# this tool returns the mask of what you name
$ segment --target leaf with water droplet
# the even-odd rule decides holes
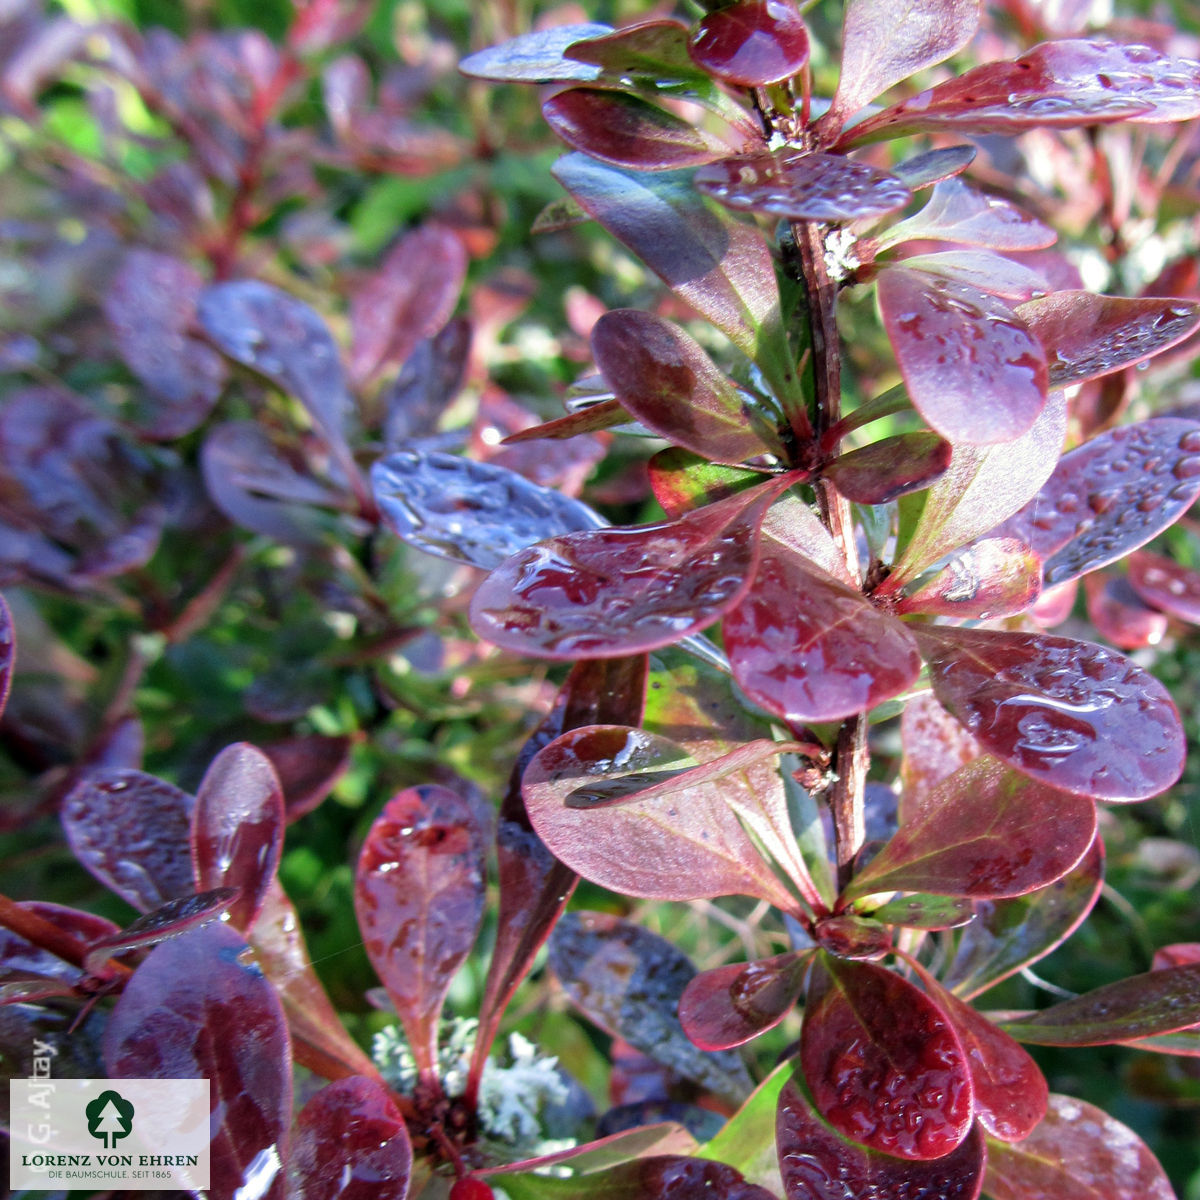
[[[144,949],[214,920],[227,910],[238,895],[237,888],[221,887],[170,901],[158,909],[137,919],[122,929],[108,933],[90,943],[85,960],[85,967],[91,974],[102,974],[106,960],[134,949]]]
[[[1033,606],[1041,592],[1042,562],[1025,544],[1015,538],[988,538],[974,543],[952,558],[943,569],[922,586],[900,597],[895,607],[897,613],[925,613],[971,619],[991,619],[1023,613]]]
[[[738,87],[757,87],[791,78],[804,68],[809,58],[809,33],[794,0],[736,0],[731,4],[709,11],[694,29],[688,44],[688,51],[693,61],[722,82]]]
[[[909,256],[902,260],[905,268],[964,284],[1004,300],[1021,302],[1043,295],[1051,289],[1046,277],[1030,266],[989,250],[955,249]]]
[[[1128,558],[1129,583],[1142,600],[1172,616],[1193,623],[1200,623],[1200,572],[1181,565],[1166,557],[1139,550]]]
[[[945,472],[951,461],[951,445],[938,435],[926,432],[916,432],[892,436],[840,456],[823,468],[823,475],[834,482],[841,494],[855,503],[871,505],[885,504],[902,495],[928,487]]]
[[[838,959],[822,951],[812,965],[799,1053],[805,1078],[818,1111],[838,1132],[870,1148],[906,1160],[939,1159],[952,1152],[966,1137],[972,1125],[972,1099],[969,1070],[964,1050],[944,1013],[922,992],[895,973],[872,963]]]
[[[591,82],[601,74],[597,67],[563,56],[566,49],[576,43],[587,39],[605,37],[614,33],[611,26],[594,23],[577,23],[560,25],[516,37],[468,56],[459,63],[459,71],[471,77],[504,82],[540,83],[578,81]]]
[[[779,1024],[792,1009],[802,989],[810,952],[788,953],[747,963],[730,964],[699,973],[688,983],[679,1001],[679,1016],[684,1030],[695,1045],[707,1050],[728,1049],[745,1043]]]
[[[1163,685],[1124,656],[1098,645],[1051,635],[913,625],[912,630],[928,662],[933,689],[940,702],[974,735],[986,750],[1024,773],[1053,787],[1098,799],[1126,801],[1150,798],[1171,785],[1182,771],[1186,745],[1178,713]]]
[[[977,288],[900,265],[886,268],[877,279],[878,302],[891,345],[913,404],[929,424],[952,442],[977,445],[1011,442],[1029,431],[1046,404],[1048,384],[1044,351],[1007,304]]]

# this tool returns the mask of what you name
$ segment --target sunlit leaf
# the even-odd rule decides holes
[[[977,148],[969,143],[924,151],[891,167],[891,171],[914,192],[958,175],[971,165],[977,154]]]
[[[809,53],[808,31],[794,0],[736,0],[706,13],[693,31],[688,47],[692,59],[706,71],[727,84],[744,87],[756,87],[790,78],[807,64]]]
[[[859,504],[876,505],[884,504],[906,493],[928,487],[945,472],[951,461],[951,445],[934,433],[917,432],[889,437],[838,457],[823,468],[825,477],[832,479],[843,496]]]
[[[1160,643],[1169,625],[1167,614],[1149,606],[1131,585],[1128,576],[1109,576],[1095,572],[1083,578],[1089,620],[1104,639],[1123,650],[1140,649]]]
[[[1174,617],[1194,623],[1200,623],[1200,572],[1176,563],[1168,558],[1145,551],[1137,551],[1128,558],[1128,578],[1130,586],[1142,600]]]
[[[810,952],[784,954],[747,963],[736,963],[701,972],[688,983],[679,1002],[679,1016],[685,1032],[693,1043],[705,1050],[727,1049],[744,1043],[778,1024],[792,1009],[802,989]]]
[[[1023,613],[1033,606],[1041,593],[1042,563],[1028,547],[1016,538],[989,538],[974,543],[952,558],[942,570],[922,586],[901,597],[895,608],[898,613],[921,612],[954,617],[984,620]]]
[[[669,517],[679,517],[687,512],[743,491],[762,482],[762,473],[745,468],[718,464],[678,447],[668,447],[654,455],[648,464],[650,485],[656,499]]]
[[[687,48],[689,27],[678,20],[654,19],[627,25],[606,35],[593,37],[573,44],[564,52],[567,58],[600,66],[605,75],[619,78],[648,77],[658,83],[687,82],[694,85],[707,83],[708,76],[691,61]]]
[[[1032,297],[1045,295],[1051,286],[1045,276],[1031,267],[990,250],[976,249],[954,249],[908,256],[902,260],[906,269],[945,278],[953,283],[959,283],[1011,302],[1029,301]]]
[[[459,70],[469,76],[498,81],[535,83],[577,81],[591,82],[601,74],[596,67],[564,57],[564,51],[574,43],[613,34],[612,26],[593,23],[557,25],[545,30],[525,34],[468,56],[459,63]]]
[[[103,935],[90,943],[85,962],[86,969],[93,974],[101,974],[106,959],[136,949],[144,949],[214,920],[230,908],[238,893],[236,888],[221,887],[170,901],[158,909],[137,919],[122,929]]]

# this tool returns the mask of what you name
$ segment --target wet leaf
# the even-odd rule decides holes
[[[575,43],[588,39],[604,37],[613,33],[612,26],[592,23],[568,24],[522,35],[468,56],[459,63],[459,71],[469,76],[497,81],[538,83],[576,81],[591,82],[601,73],[596,67],[564,57],[564,51]]]
[[[168,783],[138,770],[109,768],[92,772],[78,783],[64,799],[61,812],[66,837],[76,857],[98,879],[143,913],[155,911],[168,901],[193,892],[193,871],[188,849],[193,797]]]
[[[736,602],[749,586],[758,552],[757,532],[768,504],[793,478],[787,476],[690,513],[675,521],[637,527],[593,530],[551,538],[514,555],[482,582],[471,603],[471,623],[478,636],[514,652],[551,659],[625,655],[666,646],[709,625]]]
[[[970,166],[977,154],[976,147],[970,144],[964,144],[925,151],[894,165],[890,170],[913,192],[956,176]]]
[[[405,448],[375,463],[370,472],[373,492],[389,528],[408,543],[427,553],[490,570],[536,542],[572,531],[595,528],[603,522],[590,508],[554,489],[543,487],[504,467],[440,453]]]
[[[669,517],[678,518],[688,512],[741,492],[762,482],[762,473],[744,468],[711,463],[705,458],[677,447],[669,447],[654,455],[648,463],[650,485],[656,499]]]
[[[1088,798],[1067,793],[1019,774],[988,756],[964,766],[940,784],[922,804],[920,815],[906,822],[869,864],[853,878],[844,894],[851,897],[893,891],[920,892],[990,899],[1027,894],[1063,876],[1079,862],[1096,837],[1096,805]]]
[[[274,1200],[284,1195],[283,1161],[291,1115],[291,1057],[285,1021],[273,988],[253,962],[241,937],[230,927],[215,921],[156,947],[128,982],[110,1016],[103,1039],[105,1067],[112,1078],[205,1078],[209,1080],[212,1130],[211,1193],[232,1196],[252,1178],[255,1195]]]
[[[822,952],[814,963],[808,989],[800,1053],[805,1078],[817,1110],[840,1133],[870,1148],[906,1160],[940,1159],[964,1142],[972,1123],[972,1097],[967,1057],[945,1014],[925,994],[893,972],[871,963],[840,960]]]
[[[659,170],[691,167],[710,162],[729,152],[729,147],[711,134],[668,111],[635,95],[601,88],[573,88],[559,92],[544,102],[542,110],[547,123],[568,145],[601,161],[638,170]]]
[[[1140,1139],[1130,1129],[1096,1107],[1068,1096],[1050,1095],[1047,1116],[1030,1136],[1014,1145],[990,1142],[986,1180],[987,1194],[995,1200],[1091,1200],[1101,1196],[1108,1200],[1174,1200],[1175,1194],[1158,1162]]]
[[[1146,605],[1127,577],[1121,576],[1109,577],[1096,573],[1084,577],[1088,616],[1098,632],[1109,642],[1123,650],[1135,650],[1155,645],[1163,639],[1168,627],[1168,618],[1164,613]]]
[[[807,28],[793,0],[736,0],[735,3],[708,12],[694,29],[687,48],[694,62],[724,83],[742,87],[757,87],[790,78],[804,68],[809,58],[809,40]]]
[[[828,721],[863,712],[904,690],[919,674],[920,658],[908,630],[896,619],[876,608],[858,592],[815,568],[812,563],[777,543],[767,542],[749,592],[727,613],[724,624],[725,645],[738,684],[754,702],[790,722]]]
[[[744,1180],[739,1172],[723,1163],[679,1156],[649,1156],[567,1179],[542,1176],[515,1177],[520,1181],[519,1187],[512,1176],[500,1177],[505,1190],[514,1200],[555,1200],[708,1200],[716,1195],[728,1200],[775,1200],[770,1191]]]
[[[1168,558],[1145,551],[1137,551],[1128,558],[1130,586],[1142,600],[1174,617],[1194,623],[1200,622],[1200,572],[1180,565]]]
[[[1022,538],[1045,561],[1045,584],[1059,585],[1120,558],[1144,544],[1183,515],[1200,493],[1200,424],[1177,418],[1162,417],[1112,429],[1064,455],[1039,493],[994,533]]]
[[[984,1137],[977,1128],[969,1131],[961,1143],[945,1157],[929,1161],[914,1161],[897,1158],[845,1139],[822,1119],[799,1084],[792,1082],[785,1087],[779,1099],[776,1132],[778,1152],[786,1200],[844,1200],[849,1193],[856,1200],[892,1200],[903,1195],[904,1200],[974,1200],[980,1194],[986,1157]]]
[[[664,319],[637,310],[623,309],[605,313],[592,329],[591,344],[596,363],[624,410],[653,432],[686,449],[718,462],[736,463],[767,453],[783,456],[782,444],[754,418],[745,396],[715,365],[704,350],[683,329]]]
[[[975,287],[894,265],[881,272],[877,285],[879,304],[888,336],[913,404],[934,429],[954,443],[985,444],[1011,442],[1029,431],[1045,406],[1048,386],[1044,351],[1007,304]]]
[[[832,129],[840,128],[845,119],[883,92],[917,72],[941,62],[970,41],[979,23],[980,0],[905,0],[900,6],[887,0],[852,0],[844,6],[841,74],[830,112],[821,124]]]
[[[803,987],[811,952],[784,954],[751,962],[725,965],[697,974],[686,986],[679,1002],[679,1017],[685,1032],[694,1045],[706,1050],[724,1050],[743,1044],[780,1023],[792,1009]]]
[[[968,728],[985,749],[1026,774],[1061,789],[1105,800],[1137,800],[1156,795],[1178,779],[1186,752],[1178,712],[1162,684],[1120,654],[1097,645],[1049,635],[925,626],[913,629],[929,665],[934,691],[941,703]]]
[[[4,598],[0,595],[0,715],[3,714],[10,688],[16,653],[16,638],[11,613]]]
[[[1021,304],[1016,313],[1046,350],[1051,387],[1061,387],[1102,376],[1142,361],[1183,340],[1200,326],[1200,304],[1168,299],[1134,298],[1096,295],[1085,291],[1062,291]]]
[[[350,756],[353,739],[347,736],[303,735],[298,737],[262,745],[261,750],[270,761],[282,788],[287,822],[291,823],[315,809],[329,794],[350,765]]]
[[[990,538],[974,543],[957,555],[937,574],[924,585],[901,597],[895,608],[896,613],[921,612],[954,617],[985,620],[1025,613],[1035,604],[1041,592],[1042,563],[1027,546],[1015,538]]]
[[[676,1015],[681,995],[696,972],[689,959],[668,941],[633,924],[607,914],[571,912],[560,920],[549,940],[549,965],[574,1003],[600,1027],[724,1099],[740,1104],[753,1088],[740,1055],[730,1051],[711,1053],[700,1050],[688,1040]]]
[[[1032,297],[1045,295],[1050,287],[1046,277],[1031,267],[989,250],[955,249],[909,256],[902,260],[905,269],[942,277],[954,283],[960,283],[1008,301],[1029,301]]]
[[[692,62],[687,50],[689,27],[676,20],[661,19],[641,22],[623,27],[609,34],[573,44],[565,52],[566,57],[601,67],[605,75],[621,78],[642,77],[653,79],[656,83],[687,82],[694,85],[706,83],[709,77]]]
[[[977,918],[963,930],[944,982],[966,1000],[972,998],[1047,955],[1070,936],[1089,913],[1099,895],[1103,879],[1103,843],[1099,837],[1077,867],[1049,887],[1029,895],[1006,900],[977,902]]]
[[[700,168],[695,174],[696,187],[732,210],[765,213],[786,219],[844,222],[879,216],[903,207],[911,197],[911,190],[894,175],[873,166],[838,155],[795,151],[786,153],[756,153],[727,158]]]
[[[389,801],[371,827],[359,859],[355,884],[355,908],[369,958],[395,1006],[422,1076],[436,1070],[438,1021],[449,984],[474,943],[482,918],[486,884],[484,836],[470,803],[439,785],[425,785],[405,790]]]
[[[926,798],[942,780],[981,755],[983,751],[976,739],[927,692],[909,699],[901,718],[901,734],[903,745],[903,756],[900,775],[903,786],[900,804],[900,820],[911,821],[926,808]]]
[[[91,974],[102,974],[105,962],[111,957],[136,949],[144,949],[214,920],[229,909],[238,894],[236,888],[223,887],[170,901],[160,908],[137,919],[124,928],[105,934],[90,943],[85,964]]]
[[[239,742],[223,750],[209,766],[197,792],[191,827],[191,851],[197,886],[203,889],[233,887],[241,894],[229,908],[229,922],[243,932],[252,926],[277,869],[282,851],[285,820],[284,799],[281,784],[269,759],[256,747]]]
[[[855,503],[871,505],[885,504],[909,492],[929,487],[949,466],[951,459],[951,445],[933,433],[917,432],[889,437],[837,457],[823,469],[825,477],[833,480],[841,494]]]
[[[412,1164],[412,1149],[405,1122],[385,1086],[378,1080],[359,1076],[336,1081],[315,1094],[297,1114],[289,1159],[289,1171],[296,1200],[406,1200]]]
[[[383,431],[385,446],[389,449],[397,449],[410,439],[433,433],[441,417],[459,391],[467,369],[472,334],[469,322],[456,317],[436,334],[417,343],[396,377],[383,393],[384,419]]]
[[[975,904],[967,898],[917,894],[897,897],[880,907],[869,911],[865,914],[881,924],[920,929],[937,930],[954,928],[967,924],[975,915]]]

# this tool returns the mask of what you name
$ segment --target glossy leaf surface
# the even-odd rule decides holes
[[[718,1195],[724,1200],[773,1200],[772,1193],[763,1187],[745,1181],[739,1172],[723,1163],[682,1156],[646,1156],[597,1171],[565,1178],[501,1176],[505,1192],[515,1200],[656,1200],[707,1200]]]
[[[975,917],[975,904],[967,898],[917,894],[896,897],[884,905],[869,912],[870,917],[881,924],[932,930],[948,929],[965,925]]]
[[[895,176],[868,164],[840,156],[816,152],[780,154],[760,153],[722,159],[696,171],[695,182],[700,190],[734,211],[759,212],[786,219],[843,222],[879,216],[903,207],[911,197],[910,189]]]
[[[782,454],[778,438],[757,420],[744,395],[715,365],[701,346],[681,328],[659,317],[630,308],[605,313],[592,329],[591,344],[596,363],[624,410],[653,432],[686,449],[718,462],[735,463],[767,453]]]
[[[1129,584],[1143,601],[1177,618],[1194,623],[1200,622],[1200,572],[1180,565],[1168,558],[1145,551],[1137,551],[1128,558]]]
[[[902,597],[895,607],[898,613],[921,612],[954,617],[983,620],[1023,613],[1034,605],[1041,591],[1042,563],[1028,547],[1016,538],[988,538],[973,544],[951,559],[944,568],[923,586]]]
[[[11,613],[4,598],[0,595],[0,715],[3,714],[10,688],[16,654],[16,638]]]
[[[987,444],[1010,442],[1028,432],[1046,403],[1048,382],[1044,350],[1004,302],[972,286],[896,265],[882,272],[877,283],[879,304],[887,333],[913,404],[931,426],[954,443]]]
[[[6,927],[0,925],[0,970],[15,976],[57,980],[64,984],[64,993],[70,993],[70,986],[80,981],[84,973],[80,968]],[[21,901],[18,906],[45,920],[84,945],[121,932],[114,922],[84,911],[45,901]]]
[[[1163,685],[1120,654],[1096,645],[1055,636],[927,626],[914,630],[928,662],[935,696],[990,752],[1024,773],[1057,788],[1106,800],[1135,800],[1157,795],[1179,777],[1186,748],[1178,714]]]
[[[565,52],[568,58],[602,67],[604,75],[627,78],[648,77],[659,83],[676,82],[707,83],[707,75],[695,66],[688,53],[689,27],[678,20],[654,19],[627,25],[608,34],[572,44]]]
[[[375,463],[371,471],[372,490],[389,527],[406,542],[427,553],[491,570],[518,552],[542,540],[576,530],[596,527],[602,521],[586,505],[551,488],[543,487],[506,468],[442,453],[402,449]]]
[[[937,1160],[913,1161],[891,1156],[844,1138],[822,1119],[800,1086],[790,1082],[781,1093],[777,1112],[776,1141],[786,1200],[844,1200],[850,1194],[857,1200],[953,1200],[975,1200],[981,1189],[986,1152],[983,1134],[973,1128],[953,1151]]]
[[[928,487],[945,472],[951,461],[951,445],[935,434],[919,432],[892,436],[840,456],[824,468],[824,475],[835,482],[840,493],[855,503],[873,505],[885,504],[909,492]]]
[[[808,953],[788,953],[747,963],[730,964],[699,973],[687,985],[679,1002],[679,1018],[689,1039],[703,1050],[719,1050],[741,1045],[778,1024],[792,1009],[802,989],[809,958]]]
[[[689,959],[668,941],[633,924],[607,914],[572,912],[561,918],[549,941],[549,965],[573,1001],[601,1028],[718,1095],[740,1103],[752,1089],[742,1059],[734,1052],[707,1053],[694,1046],[683,1031],[677,1012],[683,990],[696,973]]]
[[[404,1120],[382,1082],[357,1075],[328,1085],[315,1094],[297,1115],[288,1163],[295,1195],[299,1200],[406,1200],[412,1164],[412,1148]]]
[[[369,958],[398,1012],[421,1072],[432,1070],[436,1061],[438,1017],[452,978],[474,944],[482,917],[486,881],[484,836],[470,804],[456,793],[435,784],[407,789],[390,800],[372,826],[360,855],[355,882],[355,908]]]
[[[108,958],[136,949],[142,949],[177,936],[214,920],[228,909],[238,894],[235,888],[223,887],[172,900],[160,908],[137,919],[122,929],[104,935],[91,942],[85,962],[88,972],[101,974],[103,965]]]
[[[471,601],[472,627],[486,641],[516,652],[550,659],[573,659],[582,655],[618,656],[659,648],[705,628],[739,600],[749,586],[758,553],[757,532],[767,505],[791,479],[743,492],[670,522],[630,528],[591,530],[549,539],[514,555],[484,580]]]
[[[973,1116],[969,1068],[964,1050],[946,1017],[926,995],[895,973],[870,963],[841,960],[822,953],[814,963],[808,989],[800,1053],[804,1076],[818,1111],[838,1132],[874,1150],[908,1160],[941,1159],[966,1139]]]
[[[986,756],[952,774],[922,803],[921,816],[904,824],[875,858],[853,879],[846,892],[850,897],[892,891],[921,892],[993,899],[1031,892],[1067,874],[1079,861],[1094,839],[1097,821],[1094,802],[1035,781]]]
[[[192,817],[191,846],[197,886],[204,889],[234,887],[240,894],[229,910],[229,919],[235,928],[246,931],[253,923],[277,869],[282,850],[285,819],[283,790],[269,759],[253,745],[239,743],[226,748],[211,762],[198,790]]]
[[[927,187],[958,175],[969,167],[976,157],[977,151],[973,145],[964,144],[925,151],[894,165],[890,170],[913,191]]]
[[[655,498],[669,517],[677,518],[694,509],[721,500],[762,482],[762,473],[739,467],[712,463],[699,455],[676,447],[668,447],[654,455],[647,465],[651,487]]]
[[[596,67],[564,57],[564,51],[576,42],[613,34],[613,27],[595,23],[563,24],[562,25],[522,35],[468,56],[459,63],[459,71],[469,76],[497,81],[537,83],[575,81],[591,82],[601,73]]]
[[[188,852],[192,797],[169,783],[137,770],[105,769],[88,774],[64,799],[61,814],[67,839],[75,855],[93,875],[141,912],[151,912],[172,899],[193,893],[193,872]]]
[[[991,250],[958,248],[904,257],[903,262],[905,269],[942,277],[953,283],[960,283],[1010,302],[1029,301],[1033,297],[1045,295],[1051,286],[1045,276],[1031,267]]]
[[[232,1196],[252,1178],[255,1194],[273,1200],[284,1195],[283,1162],[292,1109],[290,1051],[284,1018],[274,991],[235,930],[214,922],[155,948],[130,979],[111,1014],[104,1035],[104,1062],[112,1078],[205,1078],[209,1080],[212,1136],[211,1193]]]
[[[791,722],[834,720],[862,712],[904,690],[920,671],[920,659],[910,634],[899,621],[876,608],[858,592],[818,570],[808,560],[773,542],[767,542],[753,583],[744,598],[729,611],[724,622],[725,645],[738,684],[754,702]]]
[[[692,59],[706,71],[727,84],[743,87],[757,87],[790,78],[806,65],[809,55],[808,30],[793,0],[735,0],[737,2],[709,11],[693,31],[688,47]]]
[[[1150,1151],[1129,1128],[1091,1104],[1061,1095],[1050,1095],[1047,1116],[1030,1136],[1014,1145],[990,1143],[986,1179],[987,1194],[995,1200],[1145,1200],[1174,1200],[1175,1194],[1161,1167]]]

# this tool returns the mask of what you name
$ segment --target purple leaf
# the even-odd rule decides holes
[[[729,1051],[709,1053],[694,1046],[683,1031],[677,1012],[681,994],[696,972],[689,959],[664,938],[606,913],[572,912],[561,918],[549,940],[549,965],[574,1003],[593,1021],[613,1036],[622,1038],[657,1061],[727,1100],[740,1104],[753,1088],[740,1055]]]
[[[856,503],[872,505],[884,504],[910,492],[929,487],[947,468],[951,461],[951,445],[933,433],[917,432],[889,437],[837,457],[824,468],[825,477],[833,480],[841,494]]]
[[[1145,551],[1138,551],[1129,556],[1129,584],[1142,600],[1172,616],[1193,623],[1200,623],[1200,572],[1180,565],[1167,558]]]
[[[1123,656],[1097,645],[1050,635],[924,626],[912,628],[927,660],[935,696],[989,751],[1024,773],[1063,790],[1107,800],[1138,800],[1159,794],[1179,777],[1186,749],[1178,713],[1163,685]]]
[[[1098,898],[1103,880],[1103,843],[1099,837],[1077,867],[1049,887],[1025,896],[992,902],[978,902],[976,919],[963,930],[945,981],[958,995],[968,1000],[1051,953],[1080,925]]]
[[[963,618],[984,620],[1024,613],[1036,603],[1041,591],[1042,563],[1025,544],[1014,538],[989,538],[975,543],[957,555],[925,585],[901,597],[895,608],[896,613],[920,612]]]
[[[16,654],[16,639],[11,613],[4,598],[0,595],[0,715],[3,714],[10,688]]]
[[[519,653],[554,659],[622,656],[668,645],[707,626],[738,601],[749,585],[758,553],[757,532],[766,508],[793,477],[784,475],[764,486],[735,495],[673,521],[640,527],[593,530],[552,538],[514,555],[482,582],[471,602],[471,625],[484,640]]]
[[[442,415],[459,391],[467,370],[471,340],[471,326],[465,319],[454,318],[436,336],[422,340],[414,348],[395,379],[386,389],[382,397],[384,411],[384,442],[388,449],[397,449],[410,439],[433,433]]]
[[[436,1073],[438,1021],[452,979],[474,943],[482,918],[486,883],[484,836],[470,803],[439,785],[423,785],[402,792],[389,801],[372,826],[360,854],[355,883],[355,908],[369,958],[395,1006],[422,1076]]]
[[[654,433],[705,458],[725,463],[736,463],[768,453],[782,457],[783,449],[774,430],[764,428],[744,394],[715,366],[705,351],[684,330],[664,319],[631,308],[605,313],[592,329],[591,344],[596,363],[623,409]]]
[[[601,88],[573,88],[559,92],[544,102],[542,109],[546,121],[558,136],[570,146],[604,162],[639,170],[659,170],[692,167],[711,162],[729,152],[729,147],[719,139],[676,115],[635,95]]]
[[[803,987],[810,954],[793,952],[751,962],[730,964],[700,973],[688,983],[679,1001],[679,1017],[688,1039],[704,1050],[722,1050],[741,1045],[780,1023],[792,1009]]]
[[[1200,326],[1200,304],[1168,299],[1103,296],[1081,291],[1062,291],[1021,304],[1016,313],[1046,350],[1051,387],[1061,387],[1102,376],[1140,362],[1185,339]]]
[[[291,1060],[286,1024],[274,991],[236,931],[215,921],[156,947],[130,979],[111,1014],[104,1035],[104,1059],[108,1074],[115,1078],[204,1078],[209,1079],[212,1139],[211,1193],[218,1196],[232,1196],[245,1186],[267,1200],[276,1200],[284,1194],[283,1162],[291,1113]]]
[[[128,252],[103,299],[104,314],[123,360],[153,395],[151,401],[138,403],[132,421],[147,436],[168,440],[181,437],[198,427],[212,411],[228,374],[224,361],[212,348],[190,335],[203,280],[191,266],[172,256],[138,248]]]
[[[303,735],[298,737],[262,745],[261,749],[273,767],[282,789],[287,823],[291,823],[317,808],[349,768],[353,739],[348,736]]]
[[[654,455],[647,465],[650,485],[656,499],[670,518],[678,518],[688,512],[739,493],[762,482],[762,473],[744,468],[715,464],[700,456],[677,447],[668,447]]]
[[[990,1146],[985,1184],[991,1200],[1072,1200],[1103,1196],[1108,1200],[1174,1200],[1175,1194],[1163,1170],[1148,1148],[1129,1128],[1091,1104],[1061,1095],[1050,1095],[1047,1115],[1029,1137],[1013,1145],[993,1142]]]
[[[793,0],[736,0],[736,2],[708,12],[697,25],[689,41],[688,50],[694,62],[722,82],[736,86],[754,88],[791,78],[806,66],[809,56],[809,40],[807,28]]]
[[[1079,127],[1122,121],[1186,121],[1200,116],[1200,64],[1187,59],[1173,58],[1145,46],[1084,39],[1042,43],[1015,61],[990,62],[931,88],[861,122],[841,135],[839,148],[883,137],[890,139],[920,131],[949,130],[966,134],[1015,134],[1032,127]]]
[[[137,770],[104,768],[87,775],[66,795],[60,811],[67,839],[75,855],[94,876],[142,912],[151,912],[172,899],[193,893],[193,872],[188,852],[192,797],[169,783]]]
[[[924,1162],[900,1159],[845,1139],[821,1118],[797,1082],[789,1082],[780,1094],[776,1127],[776,1141],[786,1200],[844,1200],[849,1195],[866,1200],[890,1200],[893,1196],[911,1200],[977,1200],[982,1183],[986,1149],[982,1132],[973,1128],[954,1151],[940,1158]]]
[[[903,755],[900,774],[903,786],[900,804],[900,818],[902,822],[912,821],[927,810],[926,799],[941,781],[984,753],[977,740],[927,692],[912,698],[906,705],[901,720]]]
[[[1045,562],[1044,580],[1047,585],[1059,585],[1116,560],[1144,544],[1183,515],[1200,494],[1200,425],[1189,420],[1161,417],[1109,430],[1063,456],[1040,492],[993,534],[1022,538]]]
[[[788,721],[798,723],[833,720],[863,712],[904,690],[920,672],[920,657],[908,631],[897,619],[878,609],[856,591],[814,567],[811,562],[777,543],[768,542],[749,591],[728,613],[722,627],[736,682],[754,702]]]
[[[934,429],[955,443],[988,444],[1013,441],[1028,432],[1045,406],[1048,386],[1044,352],[1011,309],[998,299],[971,286],[897,265],[880,272],[877,295],[887,333],[913,404]]]
[[[897,176],[865,163],[832,154],[794,151],[784,154],[758,153],[726,158],[697,170],[694,182],[699,189],[733,210],[764,213],[790,220],[845,222],[880,216],[903,207],[911,198],[911,191]]]
[[[1067,874],[1079,862],[1095,838],[1097,817],[1093,801],[1032,780],[985,756],[964,767],[940,783],[923,803],[920,815],[904,823],[887,844],[851,882],[844,893],[848,898],[893,891],[921,892],[992,899],[1029,893]]]
[[[412,1149],[404,1119],[383,1084],[376,1079],[357,1076],[333,1082],[314,1095],[298,1113],[288,1162],[296,1200],[406,1200],[412,1164]]]
[[[529,441],[548,440],[563,440],[606,430],[629,423],[629,416],[614,398],[589,404],[578,411],[516,432],[503,439],[503,445],[513,445]]]
[[[1029,301],[1031,297],[1044,295],[1050,288],[1045,277],[1030,267],[999,254],[985,250],[955,249],[940,252],[915,255],[902,259],[905,269],[941,277],[955,283],[960,283],[1005,300],[1016,301]]]
[[[367,382],[390,365],[406,361],[419,341],[437,334],[451,317],[466,275],[467,255],[462,240],[448,229],[431,225],[416,229],[402,238],[385,258],[379,269],[353,290],[350,300],[350,322],[354,337],[348,365],[351,377],[358,385]]]
[[[809,504],[793,493],[781,497],[765,516],[762,527],[762,534],[768,547],[776,543],[790,553],[797,554],[841,582],[857,588],[860,581],[848,570],[844,558],[831,535]]]
[[[970,1077],[966,1055],[948,1019],[932,1000],[894,972],[870,963],[838,959],[822,952],[814,963],[808,989],[800,1051],[804,1076],[818,1111],[840,1133],[872,1149],[907,1160],[940,1159],[954,1151],[968,1135],[973,1117]]]
[[[1169,624],[1166,614],[1147,605],[1139,594],[1130,584],[1128,577],[1091,574],[1083,579],[1088,617],[1104,639],[1123,650],[1135,650],[1158,644],[1165,635]]]
[[[405,448],[375,463],[370,473],[374,495],[389,527],[401,538],[424,552],[490,570],[538,541],[577,530],[594,528],[602,522],[588,506],[557,491],[534,483],[504,467],[440,453]]]
[[[611,25],[591,24],[568,24],[522,35],[469,56],[460,62],[459,69],[465,75],[496,81],[537,83],[577,81],[590,82],[601,74],[596,67],[566,58],[563,52],[575,43],[588,39],[604,37],[613,33]]]
[[[971,165],[977,154],[977,148],[969,143],[925,151],[892,166],[890,171],[914,192],[958,175]]]
[[[240,893],[229,909],[229,922],[243,932],[252,926],[276,872],[282,851],[285,816],[283,791],[271,762],[261,751],[245,742],[228,746],[210,764],[197,793],[191,827],[191,851],[197,887],[204,889],[233,887]]]
[[[82,970],[40,946],[35,945],[6,927],[0,925],[0,968],[14,975],[56,979],[63,984],[67,992],[85,976]],[[48,902],[23,900],[18,906],[47,921],[85,945],[120,931],[114,922],[87,912]]]
[[[652,77],[660,84],[667,82],[707,82],[707,75],[693,64],[688,53],[689,28],[681,22],[668,19],[656,19],[625,26],[609,34],[574,43],[564,51],[566,58],[602,67],[604,75],[619,78]]]
[[[839,129],[848,117],[889,88],[921,70],[941,62],[968,43],[979,25],[980,0],[907,0],[900,8],[886,0],[849,0],[844,9],[841,75],[830,110],[821,125],[832,130]]]

